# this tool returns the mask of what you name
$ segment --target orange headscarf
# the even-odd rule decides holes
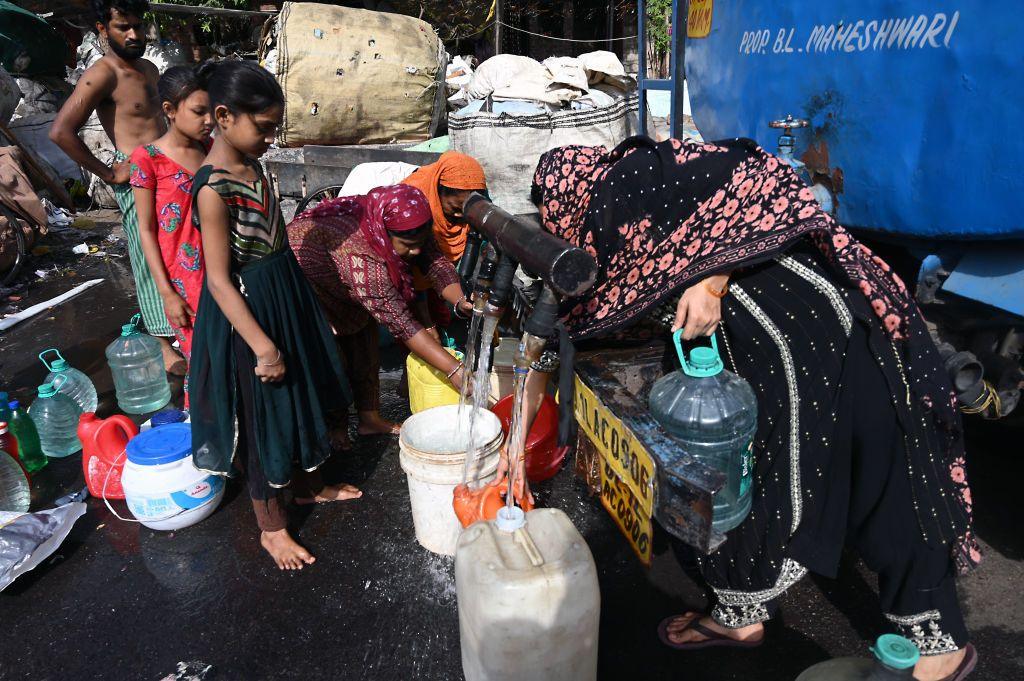
[[[402,182],[417,188],[425,194],[428,200],[433,217],[435,238],[441,252],[449,260],[453,262],[459,260],[464,250],[469,226],[464,223],[451,223],[443,213],[439,191],[439,185],[458,190],[486,190],[486,181],[484,171],[480,164],[473,158],[460,152],[448,151],[441,155],[438,161],[420,168]]]

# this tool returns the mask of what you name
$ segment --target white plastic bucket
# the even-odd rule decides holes
[[[189,424],[179,423],[159,427],[140,434],[129,442],[126,461],[121,479],[128,507],[133,516],[142,524],[154,530],[177,530],[197,523],[212,514],[223,497],[225,486],[224,478],[201,471],[193,465],[191,455],[191,430]]]
[[[465,435],[462,442],[458,442],[456,426],[459,405],[447,405],[429,409],[412,416],[402,426],[400,437],[400,463],[407,476],[416,539],[424,548],[441,555],[454,555],[462,528],[453,508],[453,491],[455,486],[462,483],[465,471]],[[482,448],[481,454],[470,470],[469,482],[480,484],[493,481],[499,460],[503,434],[499,420],[492,412],[483,409],[477,418],[474,439]],[[463,421],[468,420],[468,406],[463,416]]]

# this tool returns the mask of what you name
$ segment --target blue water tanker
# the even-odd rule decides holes
[[[874,246],[917,286],[917,295],[957,389],[964,410],[992,418],[1007,416],[1017,403],[1022,382],[1021,356],[1024,351],[1024,223],[1018,201],[1024,185],[1024,139],[1018,131],[1024,118],[1024,65],[1019,27],[1024,20],[1024,4],[1014,0],[967,0],[939,4],[929,0],[837,0],[827,3],[802,0],[690,0],[690,28],[675,31],[677,61],[684,64],[694,122],[704,139],[750,136],[767,149],[791,157],[828,211]],[[672,87],[681,91],[681,70],[676,67]]]

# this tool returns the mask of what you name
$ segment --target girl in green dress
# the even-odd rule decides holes
[[[291,488],[299,504],[358,498],[362,493],[351,485],[324,486],[316,471],[331,454],[329,429],[332,416],[347,409],[351,398],[332,336],[318,302],[291,252],[278,202],[257,160],[272,142],[283,117],[284,93],[270,73],[253,63],[223,62],[200,69],[218,130],[213,146],[193,180],[193,220],[201,233],[206,273],[195,324],[189,397],[191,406],[194,463],[200,469],[224,475],[244,472],[261,532],[261,543],[281,569],[300,569],[316,559],[289,534],[282,490]]]

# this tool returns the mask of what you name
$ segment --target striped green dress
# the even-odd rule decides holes
[[[347,409],[351,396],[328,323],[289,246],[285,227],[276,196],[258,163],[251,162],[257,177],[253,183],[238,181],[223,170],[204,165],[195,175],[192,200],[205,185],[217,192],[228,208],[232,277],[261,328],[281,351],[287,369],[283,382],[263,384],[248,367],[256,368],[256,358],[244,343],[235,342],[234,330],[204,283],[194,327],[193,352],[189,388],[194,463],[199,469],[231,476],[240,427],[245,429],[249,456],[257,456],[269,486],[277,488],[289,485],[294,465],[310,472],[320,466],[331,453],[328,431],[331,414]],[[253,396],[252,412],[246,420],[241,400],[239,380],[249,380]],[[202,229],[197,208],[191,214],[197,228]]]

